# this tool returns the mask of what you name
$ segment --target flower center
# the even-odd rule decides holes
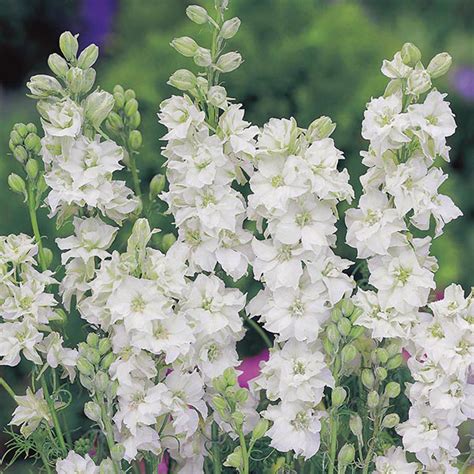
[[[291,425],[293,426],[295,430],[300,431],[306,430],[309,426],[310,419],[309,418],[306,412],[302,411],[298,413],[297,414],[295,418],[295,419],[291,421]]]
[[[132,311],[137,313],[141,313],[145,310],[146,304],[142,296],[141,295],[137,295],[132,299],[131,303],[131,307]]]

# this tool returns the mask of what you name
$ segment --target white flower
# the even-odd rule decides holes
[[[296,145],[299,132],[295,118],[287,119],[281,119],[271,118],[268,123],[265,124],[263,130],[258,137],[258,148],[260,152],[264,152],[270,154],[276,154],[280,155],[285,154],[292,154],[295,150]]]
[[[264,417],[274,423],[266,434],[272,439],[270,445],[281,452],[287,452],[293,450],[296,456],[302,456],[306,459],[310,458],[319,450],[320,442],[320,433],[321,427],[320,414],[312,408],[300,402],[288,403],[283,402],[278,405],[270,405],[263,413]]]
[[[56,332],[52,332],[42,341],[40,350],[46,354],[46,360],[49,366],[56,369],[59,365],[63,367],[65,373],[69,378],[71,382],[75,379],[75,368],[78,355],[78,350],[66,348],[62,346],[63,340],[62,336]]]
[[[0,263],[11,263],[16,266],[23,264],[36,264],[34,257],[37,253],[37,246],[33,238],[25,234],[11,234],[7,236],[0,236]]]
[[[40,102],[44,105],[41,109],[44,114],[45,119],[41,119],[43,128],[46,134],[57,137],[74,137],[78,136],[81,130],[83,119],[83,111],[76,103],[69,98],[64,99],[56,102]]]
[[[42,421],[44,421],[51,426],[53,425],[48,406],[43,394],[43,390],[41,388],[34,394],[29,386],[25,396],[15,396],[15,400],[18,405],[13,414],[12,419],[9,424],[17,426],[20,426],[20,431],[26,439],[34,432]]]
[[[132,435],[123,425],[122,429],[118,435],[118,441],[124,446],[125,450],[124,459],[129,462],[137,458],[138,451],[150,452],[157,456],[162,452],[159,435],[156,430],[149,426],[139,425],[136,429],[136,434]]]
[[[83,457],[73,451],[69,451],[67,457],[63,459],[59,459],[56,463],[56,474],[99,474],[99,467],[95,465],[93,461],[88,454]]]
[[[346,213],[347,234],[346,238],[349,245],[357,249],[358,253],[358,258],[366,258],[375,254],[382,255],[387,254],[388,250],[397,240],[401,240],[400,231],[406,230],[406,226],[400,217],[397,210],[390,207],[386,194],[376,190],[369,190],[367,193],[361,196],[357,209],[349,209]]]
[[[38,365],[43,362],[37,351],[38,349],[37,345],[42,340],[43,336],[28,319],[21,322],[7,323],[0,324],[0,365],[16,366],[20,361],[20,351],[29,360]]]
[[[375,469],[374,474],[416,474],[418,467],[418,463],[411,463],[407,462],[405,453],[401,447],[392,446],[387,450],[383,456],[377,456],[375,459]]]
[[[412,68],[404,64],[400,52],[397,52],[392,60],[393,61],[383,60],[381,70],[383,74],[391,79],[400,79],[407,78],[412,70]]]

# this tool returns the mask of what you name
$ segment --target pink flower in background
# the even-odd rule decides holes
[[[269,357],[269,353],[268,349],[265,349],[256,355],[245,358],[242,362],[238,369],[243,372],[238,379],[239,384],[241,387],[248,388],[248,382],[256,377],[260,374],[260,361],[268,361]]]

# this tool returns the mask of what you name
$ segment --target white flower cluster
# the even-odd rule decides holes
[[[358,258],[367,259],[370,273],[369,284],[378,291],[358,291],[354,302],[364,310],[357,323],[370,329],[374,338],[392,337],[407,338],[413,325],[419,320],[418,310],[427,304],[430,291],[435,288],[433,274],[437,267],[435,258],[428,255],[432,238],[413,238],[409,228],[429,231],[431,216],[435,224],[435,236],[441,235],[445,224],[461,215],[460,211],[448,196],[439,194],[438,189],[447,177],[434,163],[437,156],[449,161],[449,149],[445,139],[453,134],[456,127],[451,109],[443,94],[433,88],[419,104],[420,94],[429,90],[431,86],[431,79],[424,90],[416,92],[410,87],[412,75],[419,76],[423,67],[419,61],[412,67],[401,61],[401,53],[397,53],[391,62],[384,61],[382,72],[392,80],[384,97],[372,99],[367,108],[362,126],[362,136],[370,142],[368,152],[362,152],[363,162],[369,169],[361,179],[364,193],[360,199],[358,208],[346,212],[347,243],[357,249]]]
[[[474,385],[467,382],[474,362],[474,297],[472,293],[465,299],[463,289],[458,285],[453,284],[447,288],[443,299],[429,305],[434,315],[425,314],[423,319],[413,329],[413,353],[408,363],[414,382],[408,387],[407,394],[412,404],[408,420],[397,428],[398,433],[403,436],[403,443],[407,450],[416,453],[417,458],[423,463],[426,472],[457,473],[456,459],[459,454],[457,447],[459,440],[457,428],[465,420],[474,418]]]
[[[162,195],[175,219],[175,223],[178,229],[178,243],[186,249],[190,270],[194,272],[205,271],[213,272],[218,262],[226,273],[236,280],[246,274],[249,261],[249,243],[253,234],[243,229],[243,222],[246,215],[245,202],[241,194],[232,188],[234,179],[243,180],[243,174],[240,166],[243,161],[251,162],[255,154],[255,144],[254,137],[259,129],[243,120],[244,111],[238,103],[230,105],[226,99],[221,105],[224,110],[219,119],[215,135],[205,121],[205,113],[199,110],[188,95],[171,97],[162,103],[159,115],[160,121],[169,131],[163,138],[167,143],[162,153],[167,159],[167,175],[170,190]],[[214,93],[210,89],[209,96]]]
[[[249,304],[247,309],[251,316],[259,316],[266,329],[276,335],[276,341],[268,362],[263,364],[262,373],[254,383],[256,389],[264,389],[268,398],[279,403],[269,406],[262,416],[274,422],[267,434],[271,437],[273,447],[284,452],[292,450],[308,459],[318,451],[321,413],[316,408],[322,398],[324,386],[334,386],[333,376],[326,366],[320,344],[317,340],[321,325],[328,319],[332,307],[354,288],[352,279],[342,271],[352,263],[335,255],[331,248],[336,242],[336,206],[339,201],[352,199],[353,191],[349,184],[347,170],[337,171],[337,165],[344,155],[335,147],[332,139],[320,135],[322,125],[328,125],[328,119],[322,118],[314,122],[307,131],[299,128],[294,119],[271,119],[258,136],[256,170],[250,180],[252,193],[249,197],[248,217],[257,221],[258,226],[263,232],[264,240],[253,239],[252,246],[255,256],[253,263],[255,277],[265,283],[265,287]]]
[[[37,264],[35,257],[38,249],[33,239],[24,234],[12,235],[0,237],[0,312],[2,320],[0,324],[0,365],[16,366],[20,362],[21,354],[36,365],[46,364],[53,368],[60,366],[72,382],[75,375],[74,369],[77,356],[77,351],[63,347],[63,338],[58,332],[52,331],[49,325],[51,321],[61,319],[61,315],[56,312],[57,303],[53,294],[48,291],[48,286],[57,284],[50,271],[39,272],[36,268]]]
[[[138,451],[158,454],[167,447],[173,458],[188,468],[192,465],[199,470],[205,455],[204,438],[197,432],[199,422],[207,422],[207,410],[204,386],[230,366],[235,366],[239,363],[233,340],[244,335],[239,313],[245,305],[245,296],[238,289],[226,289],[222,281],[214,275],[199,274],[193,282],[187,278],[186,252],[177,243],[165,254],[146,245],[153,234],[146,221],[140,218],[135,224],[125,254],[116,252],[102,261],[94,279],[90,283],[91,295],[82,299],[78,306],[81,316],[92,325],[108,333],[115,358],[109,369],[110,378],[117,383],[117,409],[113,417],[116,430],[116,440],[125,447],[124,459],[131,460],[136,458]]]

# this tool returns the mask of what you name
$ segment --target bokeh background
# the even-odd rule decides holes
[[[366,101],[383,93],[386,80],[379,71],[383,59],[392,57],[404,42],[411,41],[421,49],[425,66],[437,52],[448,51],[453,57],[452,71],[437,84],[448,93],[458,126],[456,135],[450,139],[452,162],[445,167],[450,177],[441,190],[451,195],[465,216],[447,226],[445,234],[435,241],[433,250],[441,265],[436,279],[440,290],[454,280],[469,288],[472,283],[472,265],[474,253],[474,36],[472,31],[474,4],[473,0],[231,0],[231,12],[242,19],[241,29],[232,42],[232,47],[241,52],[245,61],[237,71],[224,77],[229,95],[243,103],[250,121],[262,126],[269,117],[294,116],[303,128],[319,115],[329,115],[338,125],[334,135],[337,146],[343,150],[356,193],[360,192],[359,177],[363,172],[359,152],[368,146],[359,135]],[[48,72],[46,62],[48,54],[58,51],[57,38],[66,29],[78,34],[81,48],[93,42],[101,47],[101,56],[98,63],[98,82],[105,91],[119,83],[136,91],[142,115],[143,150],[139,160],[142,180],[146,183],[161,169],[160,138],[163,134],[155,116],[160,102],[174,92],[165,82],[178,67],[191,67],[190,62],[176,53],[168,44],[173,37],[190,35],[206,46],[208,42],[208,30],[188,21],[184,13],[187,4],[196,3],[210,7],[210,1],[160,0],[0,0],[0,234],[30,232],[28,218],[20,198],[7,190],[7,175],[18,167],[7,148],[9,132],[15,122],[39,122],[33,101],[25,97],[25,83],[32,74]],[[53,248],[54,225],[42,209],[40,226]],[[0,412],[0,427],[8,421],[10,409]],[[18,385],[26,373],[20,366]],[[342,250],[348,257],[353,256],[347,248]]]

